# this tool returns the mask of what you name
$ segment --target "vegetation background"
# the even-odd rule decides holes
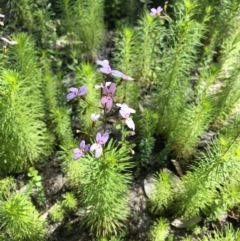
[[[240,88],[240,0],[177,0],[173,1],[123,0],[0,0],[1,13],[6,15],[1,20],[1,36],[14,40],[18,44],[12,45],[2,41],[0,58],[0,240],[7,241],[58,240],[76,240],[148,240],[152,241],[171,240],[240,240],[240,234],[238,230],[240,195],[240,128],[239,110]],[[73,160],[72,150],[77,147],[82,139],[93,142],[86,134],[92,132],[91,113],[99,111],[95,104],[99,103],[100,95],[93,86],[101,83],[103,78],[96,65],[96,59],[108,59],[113,67],[134,78],[134,81],[126,81],[118,86],[114,99],[115,103],[126,103],[137,111],[133,118],[136,125],[136,135],[125,141],[114,120],[118,118],[116,108],[109,113],[108,128],[111,132],[111,138],[105,147],[106,157],[100,160],[89,154],[77,161]],[[145,209],[137,212],[138,206],[132,198],[135,185],[150,176],[151,190],[144,194]],[[78,87],[87,84],[89,92],[86,98],[88,104],[79,99],[67,101],[66,96],[70,87]],[[143,221],[141,213],[148,214],[148,219],[142,232],[141,227],[134,233],[130,227]],[[48,181],[56,174],[61,178],[61,184],[57,191],[50,190],[56,183]],[[150,16],[150,9],[162,6],[163,10],[160,15]],[[104,129],[99,121],[93,134]]]

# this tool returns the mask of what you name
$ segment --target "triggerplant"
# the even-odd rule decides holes
[[[80,201],[85,211],[86,224],[97,237],[109,236],[112,232],[116,234],[126,219],[128,214],[127,201],[127,188],[130,178],[128,169],[133,165],[127,162],[130,158],[129,153],[132,151],[131,146],[127,140],[127,137],[134,134],[135,128],[135,124],[130,115],[136,112],[125,103],[116,103],[116,106],[119,107],[119,115],[114,122],[116,122],[115,127],[120,126],[121,132],[121,140],[117,143],[112,141],[110,134],[111,129],[107,128],[107,123],[109,115],[114,108],[114,95],[119,85],[126,81],[133,81],[133,78],[117,70],[112,70],[108,61],[97,60],[96,64],[100,65],[100,70],[103,74],[104,82],[94,87],[100,92],[100,97],[98,103],[93,103],[88,101],[88,95],[93,89],[88,90],[88,85],[84,84],[79,88],[71,87],[67,95],[67,99],[71,101],[76,98],[80,98],[80,105],[87,109],[93,107],[100,113],[92,113],[88,117],[92,124],[90,132],[85,132],[89,129],[84,130],[80,130],[88,140],[81,140],[79,147],[73,149],[74,159],[80,161],[69,163],[68,166],[67,175],[72,186],[80,192]],[[112,82],[111,77],[121,78],[117,83]],[[125,124],[126,124],[131,131],[125,130]],[[103,122],[100,127],[98,122]],[[89,139],[93,143],[89,145]]]

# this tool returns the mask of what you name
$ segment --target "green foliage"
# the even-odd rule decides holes
[[[53,221],[57,223],[62,222],[65,216],[65,215],[68,211],[72,211],[76,210],[78,202],[77,201],[77,200],[73,194],[69,192],[68,192],[63,195],[63,199],[61,202],[59,199],[51,209],[50,212],[50,216]]]
[[[101,82],[100,76],[98,75],[96,71],[91,64],[87,63],[82,63],[79,68],[77,68],[76,78],[76,82],[77,86],[82,86],[80,85],[86,84],[87,86],[88,93],[86,97],[86,100],[88,104],[85,103],[81,100],[79,100],[79,117],[81,120],[81,124],[82,124],[79,128],[84,130],[86,132],[92,133],[92,125],[91,114],[100,112],[99,108],[98,107],[98,106],[102,107],[99,104],[100,95],[100,91],[95,89],[95,84],[100,84]]]
[[[152,81],[155,74],[156,69],[155,69],[157,62],[157,56],[161,54],[159,47],[162,47],[162,41],[165,34],[165,29],[163,25],[162,25],[164,21],[151,17],[148,12],[144,12],[143,16],[142,16],[138,22],[138,26],[136,27],[135,34],[133,39],[135,48],[134,49],[135,54],[132,60],[133,65],[133,76],[138,83],[144,86],[151,81]]]
[[[44,221],[39,218],[39,214],[27,197],[19,193],[17,193],[10,197],[5,200],[0,200],[0,226],[1,230],[4,234],[5,238],[11,241],[30,241],[34,240],[39,241],[45,240],[46,233],[46,229]]]
[[[159,118],[158,129],[158,133],[163,134],[169,137],[177,125],[178,122],[181,118],[187,101],[192,94],[192,90],[190,88],[190,73],[195,67],[198,54],[198,49],[201,45],[201,39],[203,35],[205,27],[203,23],[200,23],[194,20],[192,16],[197,8],[197,5],[192,3],[191,1],[185,1],[176,4],[174,13],[175,13],[177,20],[169,22],[169,28],[166,35],[166,39],[167,45],[164,46],[165,50],[163,52],[159,61],[160,66],[157,77],[159,87],[155,99],[155,104],[158,110]]]
[[[113,233],[116,234],[123,225],[127,217],[128,213],[127,202],[128,202],[127,193],[127,186],[130,180],[130,175],[128,170],[132,165],[129,161],[129,151],[124,147],[117,148],[111,139],[104,151],[102,158],[96,159],[90,156],[83,157],[79,161],[69,163],[76,168],[70,168],[69,171],[68,176],[72,185],[80,191],[79,196],[82,207],[85,211],[85,218],[87,226],[89,227],[92,233],[99,237],[106,237]]]
[[[16,189],[16,184],[13,177],[11,176],[9,176],[1,180],[0,181],[0,192],[1,197],[6,197],[10,196],[11,192]]]
[[[62,205],[65,209],[70,210],[75,210],[77,206],[78,202],[77,204],[77,200],[73,194],[69,192],[68,192],[64,194],[63,197]]]
[[[60,202],[56,202],[56,203],[50,213],[50,216],[53,221],[57,223],[62,222],[64,218],[64,209],[63,209],[61,204]]]
[[[173,199],[173,188],[177,188],[172,186],[177,184],[173,180],[173,176],[171,172],[167,170],[163,170],[154,176],[153,184],[153,188],[151,192],[150,197],[151,210],[154,212],[161,212],[167,208],[168,208],[171,203]]]
[[[197,240],[201,241],[230,241],[239,240],[240,238],[240,234],[238,230],[235,231],[232,226],[233,225],[228,225],[221,231],[215,230],[210,236],[210,234],[200,239]]]
[[[174,150],[176,157],[178,158],[180,157],[186,159],[190,156],[196,152],[196,148],[202,135],[208,128],[212,119],[213,115],[213,107],[210,101],[204,100],[196,105],[189,105],[184,109],[182,117],[177,124],[166,145],[169,150]]]
[[[71,122],[68,111],[66,108],[67,107],[57,107],[59,108],[55,108],[53,114],[52,113],[54,128],[54,133],[56,134],[57,138],[61,144],[67,143],[71,142],[72,136],[73,138],[71,127]]]
[[[150,240],[153,241],[162,241],[166,240],[166,238],[168,234],[170,229],[170,225],[168,221],[166,219],[162,218],[161,218],[154,222],[154,223],[152,227],[151,226],[150,235]]]
[[[104,35],[104,24],[103,20],[104,12],[104,0],[87,0],[89,1],[81,0],[76,0],[74,6],[74,13],[69,17],[76,16],[75,23],[72,21],[75,25],[73,25],[77,36],[82,45],[83,49],[87,56],[86,57],[94,60],[96,57],[96,52],[100,47],[103,41]]]
[[[6,70],[1,73],[1,83],[0,90],[2,94],[0,97],[0,108],[2,112],[0,119],[1,127],[0,144],[1,142],[0,149],[1,160],[0,167],[1,171],[21,171],[27,168],[28,165],[40,160],[49,154],[49,138],[45,124],[42,120],[44,113],[42,107],[41,99],[36,99],[33,86],[29,85],[26,85],[27,80],[15,71],[8,71]]]
[[[112,25],[115,26],[120,26],[125,23],[130,23],[134,24],[136,22],[136,18],[137,14],[140,10],[140,5],[138,0],[131,0],[127,1],[119,0],[106,0],[105,3],[105,13],[107,21],[108,26],[112,29]]]
[[[138,149],[139,147],[139,160],[142,166],[143,165],[149,160],[149,159],[152,153],[153,147],[154,149],[155,139],[151,137],[147,139],[142,139],[139,144]]]
[[[32,178],[31,179],[28,184],[27,187],[27,188],[31,194],[36,200],[39,205],[42,206],[43,206],[46,199],[43,186],[42,183],[42,179],[41,175],[39,175],[37,170],[35,168],[31,167],[30,167],[28,171],[28,177]]]
[[[120,31],[119,30],[115,39],[115,45],[116,43],[114,54],[114,63],[115,61],[117,67],[121,72],[125,73],[129,76],[133,76],[133,70],[134,64],[132,60],[135,56],[135,48],[134,33],[135,33],[133,29],[129,27],[123,27]],[[116,102],[120,102],[121,103],[125,102],[126,103],[133,108],[137,108],[137,102],[139,91],[139,89],[135,82],[129,81],[122,81],[120,85],[118,86],[116,94],[117,98]]]
[[[207,149],[206,153],[199,153],[196,163],[188,173],[182,178],[182,182],[179,189],[180,190],[175,197],[176,199],[174,204],[175,208],[175,212],[179,215],[183,215],[187,217],[193,217],[201,214],[199,212],[203,212],[211,219],[215,219],[220,214],[228,210],[238,204],[239,200],[238,196],[239,190],[236,185],[239,181],[239,172],[238,174],[239,158],[239,121],[236,122],[224,130],[224,134],[220,135],[218,139],[213,142]]]

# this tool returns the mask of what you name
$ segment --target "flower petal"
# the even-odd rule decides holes
[[[72,88],[69,88],[69,92],[73,92],[77,94],[78,93],[78,89],[74,87],[70,87]]]
[[[96,138],[97,143],[98,142],[101,142],[101,133],[99,133],[101,132],[97,133]]]
[[[106,87],[111,85],[112,82],[106,82],[105,85]]]
[[[0,14],[0,16],[1,18],[5,18],[5,15],[4,14]]]
[[[81,96],[85,95],[89,92],[88,91],[86,87],[86,84],[84,84],[84,85],[80,87],[79,94],[77,95]]]
[[[112,83],[109,88],[108,93],[113,96],[116,90],[116,84],[114,83]]]
[[[93,113],[91,115],[91,119],[94,123],[95,122],[99,119],[100,115],[101,114],[97,114]]]
[[[81,156],[82,158],[83,153],[79,153],[75,154],[75,155],[73,159],[76,160],[80,158]]]
[[[76,97],[77,94],[76,94],[72,92],[73,93],[70,93],[66,96],[67,100],[70,100]]]
[[[112,76],[117,77],[121,77],[121,78],[125,75],[123,73],[117,70],[112,70],[111,73]]]
[[[107,132],[106,132],[102,135],[101,140],[101,144],[105,144],[107,141],[109,137],[109,133]]]
[[[14,45],[18,43],[16,41],[8,40],[7,38],[3,37],[1,37],[2,40],[7,43],[11,45]]]
[[[97,146],[97,143],[95,143],[91,145],[90,150],[91,151],[92,151],[96,150]]]
[[[160,5],[156,10],[156,11],[159,15],[161,13],[163,9],[162,9]]]
[[[111,97],[106,97],[107,99],[106,105],[106,109],[109,110],[111,109],[113,105],[113,101]]]
[[[122,79],[130,81],[134,80],[135,79],[131,77],[126,75],[124,75],[123,74]]]
[[[90,144],[86,144],[88,145],[85,145],[84,150],[84,152],[87,152],[89,150],[90,146]]]
[[[103,96],[101,99],[101,103],[103,106],[107,103],[108,99],[108,97],[107,96]]]
[[[103,150],[101,145],[98,145],[95,152],[95,157],[98,158],[101,156]]]
[[[105,66],[101,68],[100,69],[100,70],[102,73],[109,74],[111,73],[111,70],[110,66],[105,67]]]
[[[122,108],[122,104],[118,103],[116,103],[117,106],[121,108]]]
[[[127,118],[126,121],[127,126],[131,129],[134,130],[135,130],[135,125],[132,119],[131,118]]]
[[[105,67],[109,66],[109,64],[108,60],[98,60],[96,61],[97,65],[102,65],[100,66]]]
[[[83,150],[84,150],[85,146],[85,140],[82,140],[80,143],[80,149]]]
[[[121,116],[125,119],[127,119],[128,118],[130,114],[124,110],[122,109],[120,109],[119,112]]]
[[[78,148],[74,148],[73,151],[74,154],[80,153],[82,151]]]

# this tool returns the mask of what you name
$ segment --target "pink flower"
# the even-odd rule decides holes
[[[152,8],[150,14],[151,16],[160,15],[163,10],[160,5],[159,7],[156,8],[158,9]]]
[[[69,100],[70,100],[76,97],[77,96],[83,96],[87,94],[88,92],[88,90],[86,88],[86,84],[82,85],[84,86],[81,86],[79,90],[77,88],[73,87],[72,87],[69,89],[70,93],[68,94],[66,98]]]
[[[123,79],[124,80],[134,80],[134,79],[117,70],[112,70],[109,64],[109,61],[107,60],[97,60],[96,62],[97,64],[103,66],[100,69],[101,72],[109,75],[110,74],[115,77],[119,77]]]
[[[135,130],[135,125],[133,121],[130,117],[131,112],[132,113],[135,113],[136,111],[134,109],[130,108],[124,103],[122,104],[115,104],[122,109],[119,110],[120,115],[125,119],[125,122],[128,127],[133,130]]]
[[[83,156],[85,151],[86,152],[89,150],[90,146],[90,144],[88,144],[86,145],[84,140],[83,139],[80,143],[80,147],[78,148],[73,149],[73,153],[75,154],[74,156],[74,160],[76,160]]]
[[[97,114],[93,113],[91,115],[91,119],[94,123],[95,122],[99,119],[100,115],[101,114]]]
[[[111,109],[113,104],[113,100],[112,98],[116,90],[116,84],[114,83],[112,83],[109,88],[105,87],[103,89],[103,97],[101,99],[101,104],[104,106],[106,106],[106,109],[109,110]]]
[[[4,14],[0,14],[0,18],[5,18],[5,15]]]
[[[100,157],[103,151],[102,146],[102,145],[106,143],[109,137],[109,133],[105,132],[101,137],[101,133],[97,133],[96,138],[96,143],[92,144],[91,148],[90,146],[90,151],[95,151],[95,157],[98,158]]]
[[[103,66],[100,69],[100,70],[102,73],[110,75],[108,74],[110,74],[115,77],[120,77],[121,77],[121,79],[124,74],[121,72],[117,70],[112,70],[110,66],[108,61],[107,60],[101,61],[102,60],[97,60],[96,62],[97,64]]]
[[[10,45],[15,45],[18,43],[16,41],[8,40],[7,38],[3,37],[0,38],[5,42]]]

